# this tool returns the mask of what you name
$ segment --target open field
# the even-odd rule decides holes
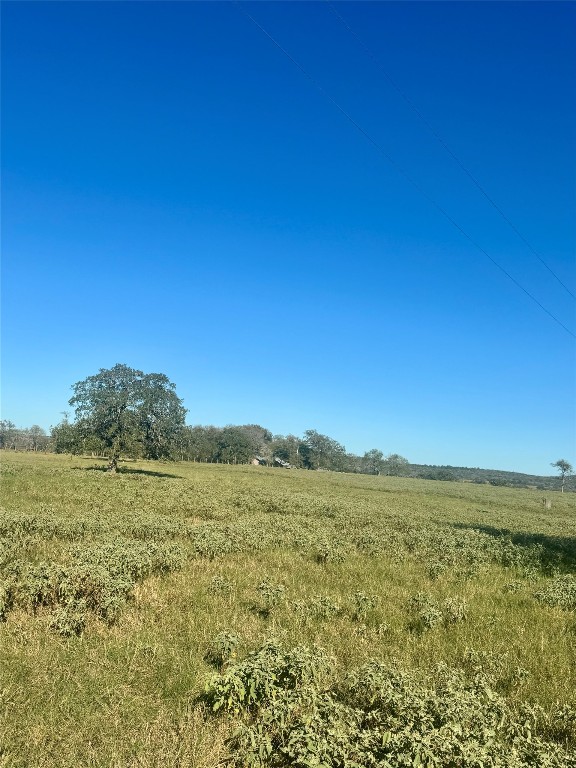
[[[0,615],[0,766],[77,768],[81,766],[219,766],[232,756],[238,765],[353,766],[576,766],[576,495],[545,492],[553,507],[545,510],[542,492],[455,483],[223,465],[127,463],[117,476],[107,475],[96,461],[60,455],[2,454],[3,508],[0,520]]]

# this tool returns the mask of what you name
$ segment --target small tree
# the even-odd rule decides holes
[[[99,373],[73,385],[74,396],[68,401],[75,407],[76,417],[75,429],[85,438],[98,438],[109,456],[109,471],[116,472],[121,452],[157,459],[170,456],[175,439],[184,426],[185,410],[175,392],[175,386],[162,374],[145,374],[120,363],[110,369],[100,369]]]
[[[408,474],[409,468],[409,461],[405,458],[397,454],[389,454],[385,458],[383,463],[385,474],[393,476],[404,476]]]
[[[256,452],[256,448],[253,441],[250,437],[241,427],[230,425],[221,430],[217,444],[217,460],[223,463],[248,463],[254,456]]]
[[[41,450],[46,448],[48,442],[48,438],[44,429],[37,425],[32,425],[27,431],[27,436],[30,450],[35,451]]]
[[[362,459],[362,468],[364,472],[368,474],[379,475],[384,467],[384,457],[382,451],[375,449],[371,449],[365,453]]]
[[[82,442],[78,427],[70,423],[68,412],[63,412],[63,417],[60,423],[51,427],[51,439],[54,452],[58,454],[64,453],[68,453],[72,454],[80,452]]]
[[[559,459],[559,460],[551,464],[551,466],[557,469],[560,474],[561,482],[561,492],[564,492],[565,481],[567,477],[571,475],[573,471],[572,465],[567,461],[563,459]]]
[[[346,452],[344,446],[339,443],[335,440],[314,430],[307,430],[304,434],[304,438],[300,447],[300,455],[302,458],[304,466],[309,469],[323,469],[335,471],[341,471],[345,468],[346,460]]]
[[[15,449],[15,437],[17,432],[15,424],[9,420],[0,420],[0,447],[6,449],[11,448]]]

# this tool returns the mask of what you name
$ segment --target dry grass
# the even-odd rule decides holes
[[[35,613],[16,606],[0,626],[0,767],[75,768],[91,766],[212,768],[225,763],[232,724],[207,712],[201,698],[205,677],[213,671],[205,653],[217,633],[231,630],[241,637],[241,655],[274,634],[289,644],[320,644],[336,657],[342,670],[372,658],[397,659],[408,668],[430,669],[440,660],[458,666],[468,647],[490,655],[511,671],[521,667],[527,674],[504,691],[509,698],[539,703],[547,710],[561,702],[576,708],[576,618],[573,612],[540,604],[533,595],[553,578],[553,567],[566,573],[576,570],[576,495],[553,493],[553,509],[545,512],[539,492],[439,482],[191,464],[130,463],[132,472],[113,477],[92,469],[97,463],[81,458],[18,454],[3,457],[4,541],[16,541],[9,531],[15,520],[36,520],[34,530],[17,540],[21,559],[65,563],[72,548],[151,530],[153,539],[174,522],[174,539],[188,552],[183,570],[139,581],[118,622],[110,627],[92,615],[81,637],[63,638],[50,629],[50,609],[42,608]],[[411,624],[408,601],[420,591],[441,605],[448,597],[462,599],[468,607],[465,621],[417,632]],[[208,525],[226,534],[236,525],[247,544],[212,559],[197,555],[193,531]],[[499,562],[477,549],[507,540],[513,553],[531,553],[538,544],[543,556],[538,567]],[[258,585],[265,577],[285,587],[285,598],[266,616],[258,610]],[[316,596],[326,596],[340,605],[340,612],[326,619],[307,615],[304,607]],[[342,562],[319,563],[314,552],[318,537],[323,536],[346,552]],[[354,593],[375,595],[375,604],[360,621],[353,616]],[[352,541],[367,532],[376,540],[375,552],[368,553]],[[431,576],[431,566],[447,554],[445,547],[454,547],[440,572]],[[86,531],[67,536],[66,524],[86,522]],[[230,584],[229,591],[214,591],[215,576]],[[288,532],[275,543],[274,536],[284,526]],[[450,537],[460,535],[458,547]]]

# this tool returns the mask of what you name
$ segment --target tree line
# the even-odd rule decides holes
[[[33,425],[28,428],[18,428],[11,420],[0,420],[0,448],[8,450],[25,451],[44,451],[53,450],[53,445],[51,436],[47,434],[43,428],[37,425]]]
[[[294,435],[273,435],[271,431],[259,425],[228,425],[224,427],[196,425],[185,425],[174,433],[162,457],[168,460],[234,464],[248,464],[256,461],[264,465],[275,466],[288,465],[293,468],[386,475],[407,476],[411,467],[408,460],[396,454],[385,455],[375,448],[361,456],[346,452],[345,447],[335,440],[312,429],[306,431],[302,437]],[[65,418],[52,429],[49,450],[55,452],[109,457],[105,441]],[[149,450],[146,440],[135,436],[130,444],[125,445],[121,455],[127,458],[153,459],[159,457]]]
[[[52,427],[50,435],[37,425],[21,430],[8,420],[0,421],[0,448],[102,456],[107,457],[109,471],[116,472],[121,457],[237,464],[258,463],[316,470],[413,477],[449,481],[464,480],[496,484],[530,484],[525,475],[510,483],[513,473],[450,467],[424,467],[410,464],[407,459],[395,453],[385,454],[375,447],[360,456],[347,452],[344,446],[333,438],[309,428],[303,435],[274,435],[261,425],[191,426],[185,424],[186,411],[174,385],[164,374],[147,374],[119,363],[111,369],[104,369],[72,386],[73,396],[68,403],[76,409],[73,422],[66,412],[60,423]],[[572,466],[562,458],[551,465],[560,473],[562,490],[572,474]]]
[[[110,471],[116,471],[121,457],[243,464],[253,462],[318,470],[397,475],[408,474],[409,461],[397,454],[384,455],[382,451],[373,449],[360,456],[348,453],[343,445],[334,439],[313,429],[308,430],[300,437],[293,435],[274,435],[261,425],[191,426],[185,424],[186,410],[173,385],[164,374],[146,374],[121,363],[110,369],[103,369],[72,386],[73,396],[68,403],[76,409],[73,422],[66,413],[60,423],[52,427],[50,437],[36,425],[28,430],[17,430],[11,422],[2,422],[3,428],[0,434],[0,447],[24,450],[50,450],[57,453],[88,454],[107,457]]]

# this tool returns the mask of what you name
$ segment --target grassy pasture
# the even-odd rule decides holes
[[[418,765],[570,765],[576,763],[576,495],[546,492],[553,509],[545,510],[541,492],[466,484],[225,465],[126,463],[118,476],[107,475],[96,461],[75,457],[3,453],[2,458],[2,511],[0,519],[0,671],[0,766],[69,768],[80,766],[219,766],[232,756],[239,765]],[[473,729],[473,700],[481,719],[500,707],[495,740],[483,742],[486,758],[446,755],[415,716],[408,725],[381,720],[384,705],[373,704],[386,686],[402,690],[403,702],[437,699],[437,709],[456,701],[449,725],[458,741],[456,722]],[[277,678],[242,701],[229,696],[230,686],[255,679],[254,665]],[[279,668],[287,680],[296,664],[302,675],[294,682],[278,684]],[[421,752],[414,756],[408,748],[424,733]],[[285,711],[289,725],[280,724],[273,711]],[[382,663],[389,672],[370,667],[371,659]],[[369,707],[363,694],[377,688]],[[340,739],[345,759],[335,757]],[[266,738],[272,738],[273,753],[266,752]],[[401,684],[390,669],[406,675]]]

